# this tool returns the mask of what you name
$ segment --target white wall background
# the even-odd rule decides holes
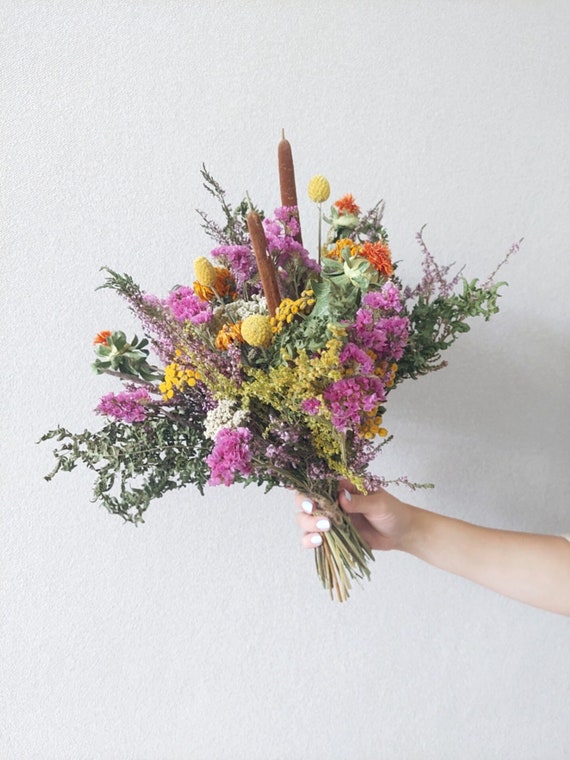
[[[414,233],[427,221],[426,240],[442,261],[465,262],[471,275],[485,278],[513,241],[524,235],[524,249],[508,268],[502,313],[488,324],[478,324],[449,355],[449,369],[400,389],[391,399],[388,423],[396,438],[377,465],[378,471],[436,482],[436,491],[413,495],[417,504],[483,524],[540,532],[570,531],[568,399],[570,306],[568,211],[570,181],[568,3],[552,0],[291,2],[73,1],[1,3],[2,131],[2,500],[0,546],[0,757],[4,760],[410,760],[561,759],[570,757],[569,619],[522,606],[398,554],[378,555],[372,582],[343,606],[332,604],[317,583],[309,553],[301,549],[290,495],[218,488],[202,499],[191,489],[152,505],[146,524],[135,530],[89,502],[91,478],[80,470],[48,484],[41,478],[52,466],[51,447],[34,445],[42,433],[60,422],[75,430],[98,424],[91,410],[112,384],[91,374],[91,337],[102,328],[134,329],[133,317],[113,294],[99,291],[102,264],[132,274],[144,287],[160,294],[191,277],[191,260],[209,250],[194,208],[214,209],[201,187],[199,168],[203,160],[237,202],[246,190],[269,211],[279,203],[275,149],[283,126],[293,146],[300,189],[315,172],[329,176],[335,197],[351,190],[366,208],[384,196],[393,247],[411,281],[420,272]],[[309,201],[301,207],[306,239],[317,240]]]

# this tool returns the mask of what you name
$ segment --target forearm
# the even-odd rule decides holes
[[[441,569],[461,576],[504,595],[528,604],[562,614],[570,615],[570,542],[560,537],[505,531],[481,527],[412,507],[410,515],[410,527],[399,548]]]

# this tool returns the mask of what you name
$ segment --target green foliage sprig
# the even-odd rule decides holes
[[[438,296],[432,300],[421,293],[409,314],[410,324],[410,335],[403,356],[398,363],[398,370],[395,381],[396,384],[407,378],[415,378],[446,366],[446,362],[441,359],[441,352],[449,348],[459,336],[471,330],[467,320],[476,317],[482,317],[486,321],[499,311],[497,301],[500,296],[498,289],[507,283],[502,282],[481,286],[476,278],[470,281],[462,278],[462,291],[443,296]]]
[[[72,433],[61,426],[42,436],[41,441],[56,439],[61,445],[53,451],[58,463],[44,479],[51,480],[58,471],[71,471],[81,463],[96,474],[93,490],[93,501],[100,501],[110,513],[119,515],[126,521],[136,524],[144,521],[143,515],[152,500],[159,498],[169,491],[194,483],[202,494],[209,475],[206,459],[214,443],[204,437],[200,420],[178,419],[166,415],[150,418],[144,422],[133,424],[116,421],[110,422],[97,432]]]
[[[129,343],[123,331],[114,331],[106,338],[106,342],[96,346],[95,351],[98,357],[92,365],[95,371],[99,374],[112,372],[141,379],[145,381],[152,381],[162,377],[162,372],[157,368],[150,365],[147,361],[149,353],[147,347],[149,342],[145,337],[140,341],[136,335]]]

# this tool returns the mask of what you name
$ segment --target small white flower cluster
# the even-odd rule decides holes
[[[219,431],[224,428],[236,428],[242,426],[247,419],[248,414],[247,411],[240,409],[236,410],[234,402],[228,399],[221,399],[216,408],[208,411],[205,418],[204,435],[214,441]]]
[[[267,305],[265,297],[260,295],[254,295],[247,301],[239,299],[223,306],[219,307],[226,319],[228,318],[235,323],[242,321],[248,316],[256,314],[268,314]],[[214,316],[217,316],[217,310],[214,310]]]

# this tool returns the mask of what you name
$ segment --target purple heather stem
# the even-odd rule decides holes
[[[448,297],[460,280],[463,267],[450,282],[445,279],[452,265],[443,266],[439,266],[425,244],[423,237],[424,225],[416,235],[416,238],[422,250],[424,257],[423,267],[424,273],[424,277],[418,288],[414,291],[414,295],[421,293],[427,297],[433,294],[434,285],[437,285],[439,289],[439,296]]]
[[[492,273],[487,280],[482,286],[482,288],[486,289],[490,287],[493,283],[496,276],[500,270],[507,262],[511,256],[515,253],[519,251],[523,238],[522,238],[517,242],[513,243],[507,253]]]

